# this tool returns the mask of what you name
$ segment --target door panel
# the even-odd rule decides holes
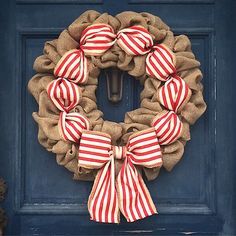
[[[0,104],[4,112],[0,115],[1,141],[0,150],[4,157],[0,161],[1,174],[7,181],[9,188],[8,195],[4,205],[9,219],[6,234],[95,234],[167,234],[172,235],[189,233],[204,234],[233,233],[234,227],[235,205],[232,205],[233,195],[234,174],[232,168],[234,147],[230,138],[234,135],[232,131],[234,126],[233,119],[234,114],[229,116],[227,122],[223,114],[218,109],[225,110],[224,100],[230,107],[233,94],[232,88],[235,82],[224,77],[224,70],[229,76],[233,69],[232,63],[225,67],[224,57],[230,57],[224,44],[233,44],[226,37],[227,25],[231,20],[230,15],[234,6],[233,0],[223,5],[220,1],[206,0],[179,0],[175,1],[167,0],[92,1],[86,0],[20,0],[5,3],[1,11],[4,32],[5,37],[1,38],[2,59],[1,96]],[[201,69],[203,73],[204,95],[208,108],[204,115],[191,129],[192,140],[187,144],[183,158],[171,173],[162,170],[157,180],[152,181],[147,184],[154,201],[158,208],[160,214],[128,225],[122,217],[121,225],[112,225],[100,224],[89,221],[87,209],[87,200],[93,183],[73,181],[71,173],[56,164],[55,155],[46,151],[37,141],[37,126],[32,117],[32,112],[38,110],[38,106],[26,88],[28,81],[34,74],[32,67],[35,58],[42,53],[44,42],[57,37],[59,33],[83,12],[89,9],[93,9],[102,12],[108,12],[113,15],[126,10],[131,10],[139,12],[145,11],[160,16],[173,30],[177,34],[187,34],[192,42],[192,48],[197,58],[201,63]],[[115,106],[108,102],[106,96],[106,86],[104,73],[100,73],[99,86],[97,93],[99,107],[104,113],[105,120],[122,121],[126,111],[133,110],[139,106],[139,94],[142,88],[138,81],[125,73],[123,101]],[[226,123],[227,139],[221,139],[225,134],[222,123]],[[217,86],[223,86],[216,97]],[[226,158],[227,162],[223,162],[221,158]],[[223,84],[222,78],[228,82]]]

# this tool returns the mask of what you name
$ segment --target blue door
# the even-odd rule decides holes
[[[5,233],[9,235],[80,235],[95,234],[112,235],[116,234],[147,235],[219,235],[235,235],[236,224],[235,167],[236,140],[235,129],[236,112],[233,99],[236,83],[233,72],[235,68],[235,17],[236,7],[234,1],[200,0],[100,0],[18,0],[1,2],[0,23],[1,27],[0,42],[0,66],[1,70],[0,103],[1,110],[0,115],[0,176],[4,178],[8,186],[6,198],[2,205],[6,212],[8,221]],[[101,224],[90,221],[86,203],[93,183],[73,181],[71,173],[64,168],[57,165],[54,154],[47,152],[37,141],[37,126],[30,115],[38,109],[36,102],[26,89],[28,81],[34,74],[32,67],[35,58],[42,53],[44,42],[56,38],[58,34],[83,12],[92,9],[102,12],[108,12],[112,15],[128,10],[151,13],[158,16],[171,27],[176,34],[187,34],[191,40],[193,52],[201,63],[201,69],[203,73],[204,95],[208,108],[204,115],[191,129],[192,140],[188,143],[182,161],[169,173],[163,170],[157,179],[147,184],[160,214],[134,223],[127,223],[122,218],[121,225]],[[107,120],[121,121],[126,111],[139,107],[139,94],[141,87],[135,79],[126,79],[122,103],[113,105],[107,101],[106,83],[102,75],[98,91],[98,104]]]

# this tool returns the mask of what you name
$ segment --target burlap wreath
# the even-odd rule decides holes
[[[53,72],[56,65],[62,56],[70,50],[78,47],[82,31],[91,24],[104,23],[109,25],[117,32],[122,29],[135,25],[140,25],[147,29],[157,42],[164,44],[175,53],[177,73],[187,84],[191,90],[192,94],[189,100],[178,115],[183,124],[183,131],[178,140],[173,143],[161,147],[163,163],[164,168],[169,171],[179,162],[184,152],[184,147],[187,141],[190,140],[190,127],[203,114],[206,108],[202,93],[203,87],[201,83],[202,74],[199,69],[200,63],[196,60],[194,55],[191,50],[191,43],[186,35],[175,36],[168,26],[158,17],[148,13],[122,12],[114,17],[106,13],[102,14],[95,11],[87,11],[77,19],[54,40],[46,42],[44,48],[44,54],[40,56],[35,60],[34,67],[37,73],[29,82],[28,86],[29,90],[35,98],[39,105],[39,111],[33,113],[33,117],[39,126],[38,139],[41,145],[50,151],[56,154],[57,163],[64,166],[70,171],[74,173],[74,179],[81,180],[93,180],[96,174],[96,170],[90,170],[83,168],[78,168],[78,148],[75,143],[68,141],[64,141],[58,130],[59,111],[50,100],[46,91],[48,84],[55,79]],[[157,91],[162,82],[147,76],[145,69],[145,63],[146,55],[142,56],[131,56],[126,54],[118,45],[115,44],[100,57],[94,56],[89,57],[89,78],[86,85],[82,85],[83,90],[81,103],[72,111],[78,111],[89,119],[91,124],[91,130],[101,131],[111,135],[113,144],[120,145],[125,144],[132,133],[149,128],[152,120],[156,115],[161,113],[164,109],[158,100]],[[141,101],[139,109],[127,112],[123,123],[118,123],[103,120],[103,114],[97,107],[95,94],[98,82],[98,77],[101,69],[109,68],[115,66],[140,80],[144,87],[140,97]],[[149,168],[143,168],[145,174],[148,180],[154,179],[158,176],[159,168],[147,169]],[[120,166],[120,162],[116,160],[116,169],[119,170]]]

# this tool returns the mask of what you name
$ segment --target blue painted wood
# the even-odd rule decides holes
[[[94,234],[113,235],[141,234],[146,235],[180,235],[185,234],[206,235],[223,235],[236,234],[235,229],[235,186],[236,175],[234,170],[235,164],[235,126],[234,122],[236,114],[233,108],[235,104],[233,97],[235,85],[233,74],[234,64],[233,52],[236,35],[232,28],[235,22],[235,2],[231,0],[224,1],[202,0],[147,0],[94,1],[86,0],[55,0],[18,0],[16,1],[5,1],[1,5],[0,23],[4,32],[0,37],[0,66],[1,70],[0,103],[1,110],[0,117],[0,152],[2,156],[0,160],[0,175],[6,179],[9,189],[8,194],[3,206],[6,210],[9,219],[6,233],[10,235],[65,234],[90,235]],[[186,145],[184,157],[180,164],[170,173],[163,170],[157,180],[148,183],[153,198],[158,207],[160,215],[151,217],[144,220],[129,224],[123,219],[121,225],[112,225],[100,224],[89,221],[86,204],[92,183],[76,182],[72,180],[71,173],[56,164],[55,156],[42,148],[37,141],[37,127],[30,114],[37,109],[37,105],[26,89],[27,82],[33,74],[32,65],[36,56],[41,54],[44,42],[55,37],[80,14],[87,9],[93,9],[103,12],[107,11],[114,15],[124,10],[145,11],[158,15],[171,26],[176,34],[184,33],[190,37],[195,55],[202,63],[201,68],[204,75],[204,95],[208,105],[207,113],[191,128],[192,140]],[[104,73],[100,73],[99,88],[97,92],[99,108],[103,110],[105,119],[116,121],[122,121],[126,111],[136,109],[139,105],[139,96],[141,85],[130,76],[125,75],[124,98],[119,104],[113,105],[103,96],[106,89]]]

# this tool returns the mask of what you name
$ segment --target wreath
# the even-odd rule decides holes
[[[156,178],[162,165],[169,172],[178,163],[184,152],[184,146],[190,138],[189,126],[193,124],[204,112],[206,108],[202,93],[203,87],[201,83],[202,74],[199,68],[200,64],[192,53],[189,38],[184,35],[175,36],[168,26],[158,17],[148,13],[122,12],[114,17],[106,13],[102,14],[95,11],[87,11],[77,19],[54,40],[45,43],[43,54],[35,60],[34,67],[37,73],[29,82],[28,88],[39,104],[39,111],[32,114],[39,127],[38,136],[39,141],[47,150],[56,154],[57,163],[64,166],[73,173],[76,180],[95,180],[88,202],[88,209],[92,220],[107,223],[120,223],[120,210],[129,223],[157,213],[157,211],[142,177],[143,173],[149,181]],[[139,80],[144,85],[141,94],[140,108],[127,112],[123,122],[119,123],[103,120],[103,113],[97,107],[95,94],[98,83],[98,77],[101,70],[110,67],[117,67]]]

